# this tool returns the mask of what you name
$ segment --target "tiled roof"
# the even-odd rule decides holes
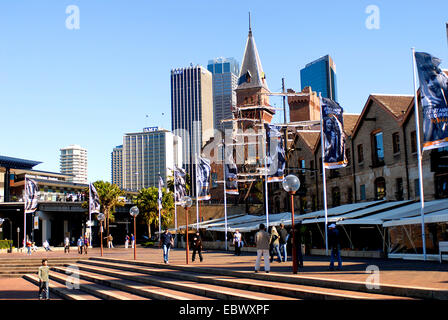
[[[310,132],[300,132],[298,134],[310,149],[314,151],[317,144],[320,138],[320,133]]]
[[[344,126],[344,130],[346,134],[346,135],[350,136],[351,135],[356,124],[358,120],[360,115],[358,114],[344,114],[343,116]]]
[[[413,99],[413,96],[399,95],[387,95],[373,94],[371,95],[397,118],[401,117],[405,114],[409,107]]]

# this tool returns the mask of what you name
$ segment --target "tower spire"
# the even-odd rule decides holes
[[[251,28],[251,19],[250,10],[249,13],[249,34],[251,34],[252,33]]]

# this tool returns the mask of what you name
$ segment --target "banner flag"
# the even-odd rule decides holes
[[[200,157],[198,158],[199,162],[196,167],[197,171],[196,171],[198,191],[198,200],[210,200],[211,196],[210,195],[209,189],[210,183],[211,169],[210,160]]]
[[[285,153],[282,134],[280,131],[281,127],[269,124],[265,124],[266,136],[266,151],[268,174],[268,182],[279,182],[283,181],[286,162],[285,157]]]
[[[100,213],[100,200],[96,189],[93,183],[90,183],[89,186],[89,212],[92,213]]]
[[[346,158],[345,149],[345,137],[343,121],[343,108],[336,102],[327,98],[321,98],[322,114],[322,120],[323,126],[322,130],[324,139],[324,144],[323,148],[324,152],[324,167],[328,169],[334,169],[346,167],[348,162]]]
[[[420,83],[420,98],[423,111],[423,150],[427,150],[444,147],[448,146],[448,77],[439,67],[441,60],[427,53],[421,52],[416,52],[415,57]]]
[[[163,180],[161,176],[159,176],[158,193],[158,208],[161,209],[162,209],[162,203],[163,193],[163,189],[164,184]]]
[[[36,182],[34,180],[25,178],[25,213],[31,213],[35,212],[37,208],[39,195],[38,186]]]
[[[230,148],[229,149],[224,147],[225,151],[225,174],[226,194],[233,195],[239,195],[238,186],[238,176],[237,178],[238,171],[237,167],[233,159],[233,150],[234,149]]]
[[[174,174],[174,182],[175,200],[175,204],[178,205],[182,205],[182,199],[186,194],[186,184],[185,180],[186,178],[186,174],[185,170],[181,168],[175,167]]]

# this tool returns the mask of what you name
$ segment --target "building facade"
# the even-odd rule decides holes
[[[226,128],[231,128],[231,122],[223,123],[220,120],[232,118],[232,113],[235,109],[236,105],[236,94],[234,90],[236,89],[238,84],[239,66],[238,62],[233,58],[216,58],[208,62],[207,68],[213,75],[213,94],[214,128],[222,130]]]
[[[300,70],[301,90],[307,87],[309,87],[318,94],[321,93],[323,97],[329,98],[335,101],[338,101],[337,89],[336,66],[332,58],[328,55],[327,55],[307,64],[304,68]]]
[[[145,128],[143,132],[125,134],[123,138],[122,157],[123,167],[122,178],[123,188],[126,190],[138,190],[142,188],[153,187],[157,187],[160,175],[166,183],[168,175],[171,177],[174,166],[182,166],[182,139],[167,130],[154,127]]]
[[[88,171],[87,150],[78,145],[72,145],[60,149],[60,170],[62,174],[70,175],[73,177],[68,179],[70,182],[81,183],[88,183]]]
[[[111,154],[111,180],[112,184],[116,184],[117,185],[121,188],[123,188],[123,145],[119,145],[114,148]]]
[[[184,163],[184,167],[191,178],[191,182],[195,180],[195,171],[194,169],[195,157],[199,154],[202,147],[208,139],[214,135],[213,89],[212,82],[212,73],[201,66],[192,66],[185,68],[180,68],[171,70],[171,108],[172,132],[182,139],[182,158]],[[190,191],[195,195],[195,183]]]

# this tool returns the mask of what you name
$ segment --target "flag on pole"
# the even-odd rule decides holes
[[[232,156],[233,149],[231,148],[228,149],[224,147],[225,153],[225,175],[226,193],[232,195],[239,195],[237,175],[238,171],[237,167],[233,159],[233,154]]]
[[[268,177],[267,182],[279,182],[283,181],[284,177],[284,172],[286,163],[285,158],[285,152],[283,142],[283,137],[280,131],[280,127],[275,125],[265,124],[266,136],[266,153],[267,161]]]
[[[441,60],[427,53],[421,52],[415,52],[415,57],[420,83],[420,89],[421,103],[423,111],[423,150],[428,150],[448,146],[448,77],[439,67]]]
[[[90,183],[89,186],[89,210],[90,214],[93,213],[100,213],[100,200],[96,189],[93,183]]]
[[[36,182],[34,180],[30,179],[25,179],[25,213],[33,213],[35,212],[37,208],[39,195],[38,186]]]
[[[196,167],[196,171],[198,191],[198,200],[208,200],[211,198],[209,190],[210,182],[211,171],[210,160],[200,157],[198,159],[198,164]]]
[[[328,169],[335,169],[347,166],[348,160],[347,162],[345,151],[345,137],[343,121],[343,108],[336,102],[327,98],[321,98],[322,109],[322,121],[323,129],[322,127],[324,146],[323,145],[324,154],[323,161],[324,163],[324,167]]]
[[[175,167],[174,174],[174,180],[175,200],[175,204],[178,205],[182,205],[182,199],[186,194],[186,184],[185,180],[186,174],[185,170],[181,168]]]
[[[162,204],[163,192],[162,187],[163,189],[164,184],[163,180],[161,176],[159,176],[158,194],[158,208],[161,209],[162,209]]]

